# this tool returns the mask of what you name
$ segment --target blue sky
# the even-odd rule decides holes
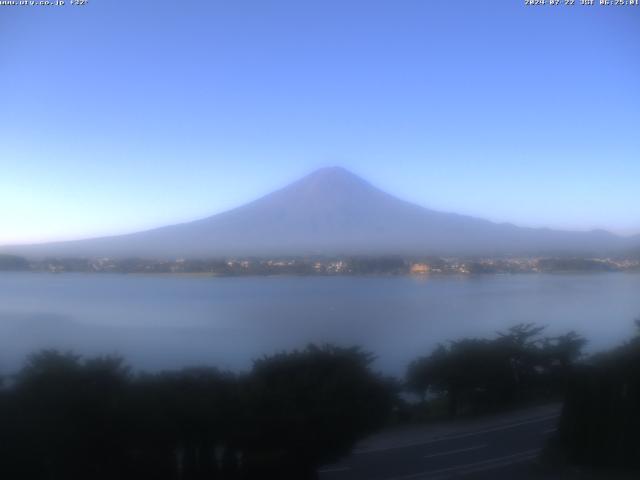
[[[524,225],[579,229],[604,228],[625,234],[640,232],[640,7],[527,7],[517,0],[491,1],[235,1],[91,0],[87,7],[0,7],[0,244],[78,238],[130,231],[203,217],[243,203],[325,165],[343,165],[391,193],[426,206]]]

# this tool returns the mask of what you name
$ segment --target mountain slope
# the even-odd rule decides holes
[[[319,170],[284,188],[238,208],[200,220],[127,235],[78,241],[14,247],[3,250],[33,257],[50,256],[86,257],[105,256],[119,257],[132,256],[161,258],[257,255],[344,254],[436,254],[440,255],[554,253],[596,254],[612,252],[625,247],[631,241],[603,231],[571,232],[516,227],[509,224],[499,224],[471,217],[434,211],[397,199],[342,168],[333,167]]]

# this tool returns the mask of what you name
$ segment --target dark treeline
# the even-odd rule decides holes
[[[451,417],[463,414],[475,414],[506,409],[530,401],[556,400],[564,402],[557,433],[546,449],[546,458],[557,467],[586,467],[590,469],[606,469],[603,478],[612,478],[613,472],[640,471],[640,320],[636,320],[637,335],[617,349],[585,357],[582,352],[586,340],[574,332],[554,337],[545,336],[543,328],[530,324],[518,325],[492,339],[463,339],[439,346],[430,355],[417,359],[409,366],[406,377],[406,387],[426,399],[414,408],[434,409],[438,406]]]
[[[266,259],[252,257],[237,259],[185,259],[169,260],[134,258],[101,258],[97,259],[77,258],[49,258],[29,261],[25,258],[14,256],[0,255],[0,271],[20,271],[27,270],[60,273],[64,272],[85,273],[101,272],[110,273],[135,273],[158,274],[180,273],[195,274],[209,274],[223,276],[256,275],[325,275],[346,274],[359,275],[382,274],[396,275],[409,273],[411,261],[395,256],[360,256],[340,258],[326,257],[303,257]]]
[[[547,272],[611,272],[619,270],[619,266],[607,261],[579,258],[549,258],[539,260],[538,262],[539,270]]]
[[[25,258],[17,256],[0,254],[0,271],[24,271],[30,269],[30,264]]]
[[[310,346],[304,350],[267,357],[256,361],[251,372],[243,375],[227,373],[210,368],[196,368],[164,373],[133,375],[119,358],[99,358],[83,360],[73,354],[45,351],[31,356],[23,368],[2,391],[0,398],[0,471],[4,478],[72,480],[77,479],[296,479],[315,478],[317,467],[347,454],[358,439],[383,425],[390,415],[394,394],[391,384],[370,370],[371,356],[357,349]]]
[[[639,467],[640,425],[640,337],[609,353],[584,359],[582,352],[586,340],[573,332],[557,336],[546,336],[543,327],[523,323],[491,338],[467,338],[444,344],[410,364],[403,382],[381,376],[371,369],[372,355],[357,348],[311,345],[303,350],[263,357],[246,373],[234,373],[203,367],[156,373],[133,373],[120,358],[106,357],[83,359],[71,353],[44,351],[31,355],[17,374],[5,378],[0,393],[0,471],[9,478],[68,480],[83,479],[264,479],[314,479],[319,466],[336,461],[348,454],[359,439],[391,423],[479,414],[507,409],[530,402],[566,399],[555,447],[569,462],[597,466]],[[401,393],[403,387],[422,400],[410,404]]]
[[[467,338],[439,346],[429,355],[418,359],[410,364],[406,377],[407,388],[423,397],[426,409],[443,399],[448,417],[455,417],[461,414],[476,414],[508,408],[527,402],[543,400],[561,399],[573,366],[580,359],[586,340],[574,332],[555,337],[543,336],[544,328],[531,324],[520,324],[492,339]]]
[[[593,356],[572,375],[567,392],[554,451],[560,454],[562,461],[570,464],[609,469],[640,469],[640,320],[636,320],[638,334],[627,343],[611,351]]]

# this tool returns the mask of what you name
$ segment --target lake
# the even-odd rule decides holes
[[[136,368],[156,370],[191,365],[213,365],[234,370],[250,368],[252,359],[267,353],[304,346],[309,342],[362,346],[378,355],[375,366],[386,373],[401,375],[410,359],[428,352],[439,342],[466,336],[487,335],[524,321],[547,325],[550,335],[574,329],[588,338],[591,352],[612,346],[629,337],[634,331],[633,319],[640,316],[640,274],[545,275],[541,274],[425,277],[233,277],[148,276],[105,274],[0,273],[0,372],[16,370],[27,354],[42,348],[69,349],[81,354],[121,354]]]

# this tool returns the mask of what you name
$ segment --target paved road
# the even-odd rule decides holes
[[[559,406],[549,406],[467,423],[410,429],[376,437],[363,444],[348,458],[338,464],[325,467],[319,471],[321,480],[435,480],[466,476],[472,479],[502,479],[523,478],[529,468],[527,464],[537,457],[546,440],[555,430],[559,412]]]

